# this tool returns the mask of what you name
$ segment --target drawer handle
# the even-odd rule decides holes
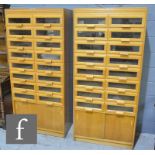
[[[88,38],[87,41],[95,41],[95,39],[93,38]]]
[[[128,69],[128,66],[126,65],[119,65],[119,68],[122,69]]]
[[[18,47],[17,49],[21,51],[22,50],[24,50],[24,47]]]
[[[87,25],[87,28],[95,28],[95,25]]]
[[[93,79],[94,77],[94,75],[86,75],[86,78],[89,79]]]
[[[89,108],[85,108],[85,111],[88,112],[93,112],[93,109]]]
[[[130,42],[130,39],[121,39],[121,42],[126,42],[124,43],[128,42],[126,43]]]
[[[125,93],[127,91],[125,90],[120,89],[119,88],[118,93]]]
[[[46,71],[44,72],[48,75],[52,75],[54,73],[51,71]]]
[[[26,71],[26,69],[22,69],[19,71],[24,72]]]
[[[131,28],[131,25],[122,25],[122,28]]]
[[[46,103],[47,106],[53,106],[55,104],[51,103]]]
[[[121,81],[126,82],[127,80],[127,78],[123,77],[119,77],[119,81]]]
[[[53,82],[46,84],[46,86],[53,86]]]
[[[18,24],[17,27],[23,27],[23,24]]]
[[[93,63],[89,63],[87,64],[86,65],[86,66],[91,67],[95,66],[94,65]]]
[[[91,98],[86,98],[84,99],[88,102],[93,102],[93,99]]]
[[[47,37],[44,39],[48,40],[52,40],[52,37]]]
[[[53,48],[45,48],[45,52],[50,52],[52,49]]]
[[[123,101],[117,101],[115,102],[119,105],[124,105],[126,103]]]
[[[25,90],[20,91],[23,93],[27,93],[29,91]]]
[[[26,60],[25,58],[20,58],[19,61],[22,62]]]
[[[84,88],[87,90],[90,91],[94,90],[93,89],[93,87]]]
[[[20,39],[24,39],[24,36],[19,36],[16,38]]]
[[[123,52],[125,53],[120,53],[121,56],[125,56],[128,57],[129,55],[129,53],[127,53]]]
[[[124,116],[124,112],[118,111],[114,112],[118,115]]]
[[[51,27],[53,25],[49,24],[44,24],[44,27]]]
[[[88,55],[94,55],[95,53],[95,51],[89,51],[85,53]]]
[[[46,60],[44,61],[48,64],[51,64],[52,62],[52,60],[48,60],[47,62]]]

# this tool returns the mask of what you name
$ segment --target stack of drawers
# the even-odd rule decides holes
[[[146,16],[147,10],[144,8],[139,8],[133,9],[123,8],[121,9],[75,9],[74,12],[74,124],[74,137],[78,140],[101,143],[110,143],[128,147],[132,147],[134,143],[136,121],[137,117],[141,78],[144,48],[146,25]]]
[[[68,65],[67,56],[69,52],[68,48],[69,44],[64,39],[69,33],[67,26],[68,19],[72,17],[70,11],[62,9],[10,9],[6,11],[6,18],[7,36],[8,38],[7,43],[8,47],[9,59],[11,78],[12,90],[14,113],[19,114],[36,114],[38,121],[38,131],[46,133],[64,137],[71,123],[71,119],[69,119],[71,108],[67,97],[66,88],[67,83],[68,79]]]

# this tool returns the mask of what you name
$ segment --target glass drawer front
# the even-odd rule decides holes
[[[77,69],[77,73],[80,74],[84,74],[85,76],[85,74],[98,75],[103,75],[103,70],[99,70],[85,69]]]
[[[140,59],[142,58],[140,57],[135,57],[135,58],[130,56],[129,58],[129,56],[126,58],[122,58],[122,56],[112,56],[108,57],[108,66],[111,66],[118,67],[126,69],[129,67],[140,67],[141,63]]]
[[[78,102],[76,103],[77,107],[84,108],[98,109],[102,109],[102,105],[100,104],[96,104],[83,102]]]
[[[126,55],[126,57],[130,55],[142,55],[143,49],[143,44],[139,42],[122,42],[124,43],[120,42],[110,42],[109,46],[107,47],[109,48],[108,51],[109,54],[117,54],[121,55],[125,57]]]
[[[34,82],[34,78],[35,80],[34,75],[22,73],[11,73],[11,78],[14,80],[23,81],[27,81]]]
[[[29,52],[24,52],[26,51],[22,52],[15,52],[10,50],[9,54],[9,58],[11,59],[22,60],[22,61],[29,60],[34,60],[34,56],[32,52],[31,51]]]
[[[78,24],[105,24],[105,19],[103,18],[78,18]]]
[[[83,31],[78,31],[78,37],[90,37],[99,38],[97,37],[101,38],[105,38],[105,33],[103,32],[97,32]]]
[[[51,60],[60,60],[60,55],[52,54],[37,54],[37,58],[40,59],[45,59],[48,60],[46,59]]]
[[[35,96],[34,95],[26,94],[19,93],[15,92],[14,94],[13,92],[14,97],[14,101],[18,101],[27,102],[35,102]]]
[[[135,99],[135,97],[133,96],[124,95],[112,94],[108,94],[108,101],[109,99],[112,100],[117,100],[130,101],[134,101]]]
[[[107,111],[110,112],[123,112],[119,114],[130,113],[134,113],[134,107],[118,106],[114,105],[107,105]]]
[[[143,41],[144,39],[144,33],[143,29],[136,29],[132,28],[128,30],[125,30],[121,28],[117,28],[113,29],[109,29],[109,38],[110,40],[123,41],[125,42],[126,40],[126,42],[131,41]]]
[[[95,45],[91,44],[78,44],[77,49],[80,50],[91,50],[104,51],[105,50],[104,45],[97,45],[93,44]]]
[[[77,96],[80,97],[85,97],[98,98],[103,98],[103,94],[101,93],[87,92],[81,91],[77,91]]]
[[[94,57],[96,58],[92,57],[81,57],[79,56],[77,61],[83,63],[104,63],[104,58],[100,58]]]
[[[40,96],[39,96],[39,101],[43,102],[45,102],[43,103],[48,102],[61,103],[61,98],[57,98],[53,97],[55,98],[52,97]]]
[[[36,45],[36,47],[49,47],[56,48],[60,48],[60,43],[55,43],[57,42],[53,43],[55,42],[51,43],[53,42],[37,42]]]
[[[38,89],[38,91],[45,92],[50,92],[48,93],[52,92],[59,93],[61,92],[61,88],[53,87],[39,86]]]
[[[36,66],[39,68],[36,68],[40,71],[55,71],[59,72],[61,68],[60,66],[53,66],[41,65]]]
[[[36,18],[36,23],[39,24],[47,24],[45,23],[52,24],[56,24],[60,23],[60,18],[53,18],[47,17],[49,18]]]
[[[36,30],[36,36],[38,37],[51,36],[60,36],[60,30]]]
[[[8,31],[7,29],[9,37],[18,37],[20,40],[20,38],[23,39],[25,37],[32,37],[32,31],[29,29],[20,29],[8,28]]]
[[[13,18],[10,17],[8,20],[9,23],[15,23],[13,24],[20,23],[25,23],[23,24],[27,23],[31,23],[31,19],[29,18],[15,18],[11,17]]]
[[[130,24],[134,25],[132,24],[136,25],[134,24],[139,25],[143,24],[142,23],[142,18],[112,18],[112,24],[120,24],[118,25],[122,24],[120,25],[124,24],[128,24],[127,25],[129,24],[132,25]]]
[[[141,32],[112,32],[111,35],[112,38],[141,38]]]
[[[18,63],[12,62],[11,65],[11,69],[17,70],[15,69],[19,70],[24,71],[34,71],[33,64],[29,63],[31,64],[25,63],[27,64],[23,63]]]
[[[38,78],[40,81],[47,81],[60,82],[60,77],[55,77],[43,76],[39,75]]]

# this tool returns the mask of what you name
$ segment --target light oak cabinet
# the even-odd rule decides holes
[[[68,57],[71,53],[72,49],[67,48],[73,44],[65,40],[67,37],[72,36],[71,28],[72,30],[72,25],[68,23],[72,21],[72,12],[68,10],[62,9],[10,9],[6,11],[7,44],[9,59],[11,81],[12,89],[13,102],[14,114],[36,114],[38,123],[38,131],[41,132],[63,137],[65,136],[72,122],[72,102],[70,98],[69,100],[68,88],[67,88],[70,81],[69,76],[71,69],[70,61]]]
[[[75,140],[80,140],[84,141],[116,145],[132,148],[134,144],[135,130],[138,108],[140,89],[140,85],[142,70],[144,47],[145,40],[146,22],[147,10],[144,8],[117,8],[105,9],[101,8],[91,9],[75,9],[74,12],[74,136]]]

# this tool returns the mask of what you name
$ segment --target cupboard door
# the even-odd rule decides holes
[[[64,132],[64,108],[62,107],[50,105],[47,105],[37,104],[36,107],[38,115],[38,129],[43,130],[53,131],[58,132]]]
[[[106,122],[105,129],[105,139],[107,139],[119,141],[130,143],[134,142],[133,141],[134,126],[135,118],[136,117],[128,116],[120,115],[116,115],[106,114],[105,119],[105,124]]]
[[[75,110],[75,128],[74,126],[75,130],[74,129],[75,136],[77,136],[86,137],[91,139],[95,138],[102,139],[104,138],[104,115],[103,113],[89,110],[89,108],[84,109],[86,110]]]

